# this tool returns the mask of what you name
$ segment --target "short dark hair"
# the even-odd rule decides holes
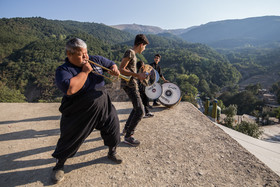
[[[161,58],[161,55],[159,54],[157,54],[153,57],[157,57]]]
[[[134,41],[134,45],[138,46],[138,45],[142,44],[147,45],[145,44],[149,44],[149,42],[147,38],[144,34],[139,34],[137,35],[136,36]]]

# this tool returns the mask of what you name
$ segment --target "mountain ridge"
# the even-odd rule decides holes
[[[269,46],[272,42],[276,42],[280,43],[280,37],[278,33],[280,32],[280,16],[262,16],[260,17],[252,17],[241,19],[232,19],[217,21],[213,21],[197,26],[193,26],[188,28],[182,29],[171,29],[167,30],[159,27],[131,24],[116,25],[113,27],[121,30],[135,34],[135,33],[154,34],[170,33],[179,37],[183,40],[194,43],[202,43],[210,46],[216,48],[228,48],[243,47],[262,46],[264,45]]]
[[[241,19],[223,20],[224,21],[210,22],[200,26],[180,35],[183,39],[190,42],[201,43],[208,45],[215,48],[224,48],[245,47],[262,46],[268,43],[276,42],[280,42],[280,37],[278,33],[280,32],[280,16],[264,16],[262,17],[257,17]]]
[[[136,34],[142,33],[145,34],[157,34],[168,33],[176,35],[179,35],[188,31],[192,29],[197,27],[198,26],[193,26],[188,28],[174,29],[163,29],[157,26],[153,26],[137,24],[133,23],[135,24],[124,24],[114,25],[110,25],[110,27],[131,33]]]

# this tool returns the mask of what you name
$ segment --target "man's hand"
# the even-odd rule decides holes
[[[93,70],[92,66],[88,63],[90,62],[85,62],[82,67],[82,71],[88,74]]]
[[[70,79],[70,83],[69,87],[67,91],[67,95],[72,95],[76,93],[82,88],[85,83],[87,79],[88,75],[93,69],[89,63],[87,62],[86,62],[82,64],[82,70],[79,74],[75,76]]]
[[[143,80],[146,79],[147,76],[146,73],[139,73],[138,72],[137,77],[139,80]]]
[[[117,66],[115,64],[110,67],[111,71],[108,72],[109,74],[115,76],[119,76],[120,74],[120,73]]]

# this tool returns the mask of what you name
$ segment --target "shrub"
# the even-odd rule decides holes
[[[259,138],[259,137],[263,132],[256,123],[252,123],[244,121],[242,121],[242,122],[234,127],[234,129],[242,133],[246,134],[255,138]]]
[[[26,98],[25,97],[19,90],[11,89],[7,87],[4,85],[0,84],[0,102],[5,102],[9,103],[18,102],[25,102]]]
[[[231,117],[226,117],[224,120],[224,121],[223,125],[229,128],[234,129],[233,126],[234,119]]]

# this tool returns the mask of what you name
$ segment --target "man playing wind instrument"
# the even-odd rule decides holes
[[[105,145],[109,147],[108,158],[116,163],[120,164],[123,161],[116,154],[116,149],[120,141],[120,132],[119,121],[116,110],[111,101],[104,87],[105,84],[103,75],[103,69],[93,64],[90,64],[88,60],[93,61],[111,70],[109,73],[116,76],[119,76],[119,70],[114,62],[100,56],[89,56],[87,50],[87,44],[82,40],[77,38],[73,38],[66,43],[66,49],[67,57],[64,64],[58,67],[56,71],[55,80],[58,87],[64,94],[59,110],[62,114],[60,125],[60,130],[61,134],[54,152],[52,155],[57,161],[52,173],[52,180],[56,183],[64,179],[64,164],[68,158],[73,157],[81,145],[94,129],[100,130],[101,136]],[[94,70],[96,73],[90,73]]]

